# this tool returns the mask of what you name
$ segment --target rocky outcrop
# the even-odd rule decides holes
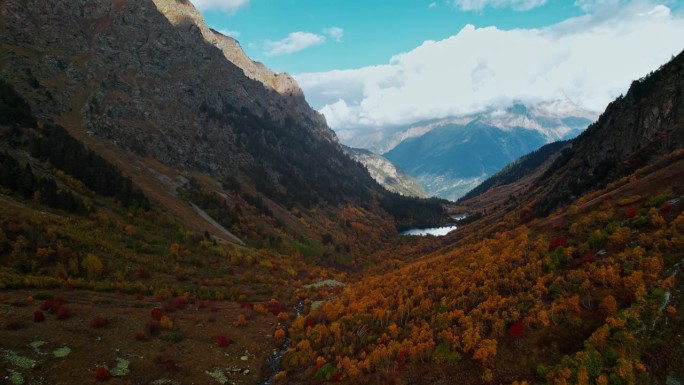
[[[282,94],[302,95],[302,92],[295,80],[288,73],[274,73],[261,63],[255,62],[245,54],[237,40],[207,27],[199,11],[187,1],[163,0],[153,0],[160,12],[175,26],[191,20],[197,27],[206,41],[220,49],[226,58],[241,69],[247,77],[260,82],[266,86]]]
[[[389,191],[406,196],[412,196],[427,199],[428,195],[419,183],[401,170],[391,162],[382,156],[363,149],[357,149],[343,146],[344,152],[353,159],[364,165],[374,179],[382,186]]]
[[[626,95],[620,97],[611,103],[597,121],[588,128],[583,134],[574,140],[571,148],[564,150],[560,157],[537,183],[547,188],[547,192],[537,205],[538,213],[545,214],[557,207],[568,202],[594,188],[601,187],[646,165],[663,155],[684,147],[684,51],[656,71],[641,79],[634,81]]]
[[[236,176],[248,180],[268,196],[290,205],[367,198],[368,190],[379,188],[362,168],[344,155],[333,131],[328,128],[322,115],[310,108],[295,83],[286,75],[276,75],[246,57],[235,41],[210,31],[190,3],[176,0],[6,0],[0,3],[0,77],[11,83],[29,102],[39,119],[53,119],[76,131],[183,170],[205,172],[218,178]]]

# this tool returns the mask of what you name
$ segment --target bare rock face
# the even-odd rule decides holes
[[[347,147],[343,146],[345,153],[353,159],[364,165],[374,179],[382,186],[389,191],[405,196],[411,196],[421,198],[426,198],[429,196],[417,181],[408,175],[387,159],[380,155],[375,154],[367,150]]]
[[[274,73],[262,64],[251,60],[244,52],[237,40],[233,39],[207,27],[199,11],[188,1],[164,0],[153,0],[159,10],[169,21],[174,26],[191,20],[197,27],[206,41],[220,49],[223,53],[225,58],[243,70],[244,74],[251,79],[259,81],[267,87],[276,91],[281,94],[302,95],[302,92],[295,80],[288,73]]]
[[[634,81],[626,95],[620,97],[611,103],[596,123],[592,124],[584,133],[573,141],[571,148],[563,150],[562,154],[537,184],[547,187],[548,193],[539,203],[537,209],[542,214],[548,213],[560,204],[566,203],[592,189],[629,174],[641,167],[651,163],[659,157],[684,147],[684,51],[656,71],[641,79]]]
[[[172,0],[6,0],[0,3],[0,77],[13,85],[29,102],[39,119],[53,119],[90,136],[183,170],[206,172],[216,177],[237,176],[249,179],[269,196],[286,200],[290,204],[342,199],[345,193],[376,188],[367,173],[343,154],[334,132],[327,127],[324,117],[309,107],[296,83],[287,74],[275,74],[245,56],[236,41],[208,29],[197,10],[188,2]],[[313,177],[317,188],[309,186]]]

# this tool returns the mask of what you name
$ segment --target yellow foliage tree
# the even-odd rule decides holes
[[[91,279],[99,277],[102,275],[104,268],[103,264],[99,257],[93,254],[88,254],[82,261],[81,265],[86,271],[87,276]]]

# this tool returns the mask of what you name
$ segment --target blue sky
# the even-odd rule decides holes
[[[527,11],[517,11],[509,7],[487,7],[476,10],[463,10],[458,5],[443,1],[417,0],[252,0],[231,11],[207,5],[201,7],[207,23],[212,28],[231,33],[242,45],[247,54],[255,60],[263,62],[275,71],[297,73],[357,68],[386,62],[397,53],[409,51],[427,40],[440,40],[455,34],[467,24],[473,24],[479,27],[496,26],[503,29],[522,28],[534,28],[551,25],[583,12],[570,1],[551,1]],[[276,42],[286,38],[293,32],[305,32],[321,36],[326,40],[290,54],[268,55],[268,42]],[[324,31],[331,28],[340,28],[344,35],[336,40]],[[194,3],[202,5],[201,1]]]
[[[288,72],[294,76],[312,107],[324,114],[330,127],[344,140],[364,131],[429,119],[463,115],[504,108],[514,102],[551,105],[559,114],[580,110],[601,113],[608,103],[627,90],[631,82],[654,70],[684,49],[684,0],[308,0],[193,0],[211,27],[237,38],[249,56],[278,72]]]

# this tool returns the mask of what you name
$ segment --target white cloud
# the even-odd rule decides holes
[[[429,4],[428,7],[429,9],[433,9],[437,7],[437,3],[435,2],[433,2]]]
[[[344,30],[342,28],[336,27],[329,27],[331,28],[324,29],[323,33],[328,36],[332,39],[337,42],[341,42],[343,38],[344,34]]]
[[[546,3],[546,0],[453,0],[454,5],[464,11],[478,11],[488,7],[497,8],[511,8],[518,11],[523,11],[533,9]],[[576,0],[579,1],[591,1],[589,0]]]
[[[232,13],[236,12],[240,8],[248,4],[250,0],[192,0],[193,5],[194,5],[199,9],[203,11],[215,9]]]
[[[287,37],[277,41],[268,41],[264,44],[266,56],[279,56],[286,55],[301,51],[305,49],[316,45],[323,44],[326,40],[325,36],[319,35],[313,33],[300,31],[290,33]]]
[[[573,18],[547,28],[503,30],[493,27],[479,28],[469,25],[453,36],[441,41],[427,41],[412,51],[393,56],[387,64],[350,70],[300,74],[295,76],[310,103],[325,115],[330,126],[336,129],[379,126],[410,123],[418,120],[477,112],[515,100],[531,103],[567,99],[584,108],[600,112],[616,97],[627,90],[631,82],[657,68],[683,49],[684,44],[679,37],[684,36],[684,15],[674,15],[667,6],[650,4],[640,1],[607,11]]]

